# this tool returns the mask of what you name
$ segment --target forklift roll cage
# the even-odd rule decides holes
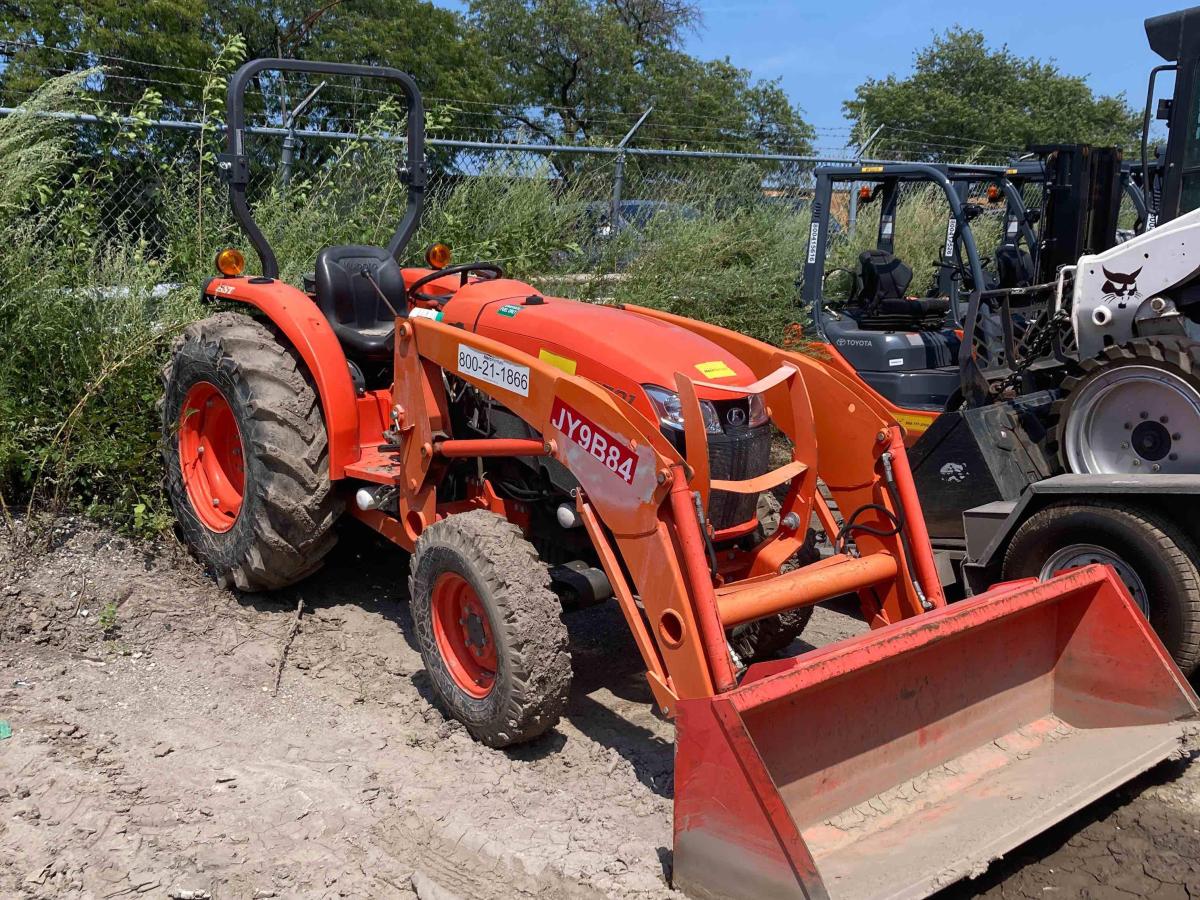
[[[947,239],[941,261],[960,244],[965,254],[967,268],[976,286],[983,283],[983,269],[966,212],[966,205],[946,166],[917,163],[884,163],[856,166],[820,166],[815,171],[816,182],[807,254],[803,271],[801,298],[804,305],[812,310],[814,324],[823,340],[827,339],[822,322],[826,302],[824,288],[834,185],[865,183],[878,185],[881,208],[876,247],[893,254],[895,245],[895,223],[901,185],[915,183],[933,184],[940,188],[950,209]],[[952,304],[955,321],[959,318],[957,304]]]

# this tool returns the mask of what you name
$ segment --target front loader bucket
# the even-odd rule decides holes
[[[922,898],[963,877],[981,874],[989,862],[1160,761],[1177,754],[1200,702],[1109,569],[1093,565],[1042,583],[1029,581],[999,586],[982,595],[789,660],[752,667],[739,688],[713,698],[682,701],[677,708],[674,885],[696,898]]]

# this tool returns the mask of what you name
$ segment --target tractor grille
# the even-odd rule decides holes
[[[722,434],[708,434],[710,478],[724,480],[745,480],[766,473],[770,464],[771,430],[769,424],[757,427],[737,430],[730,429]],[[714,529],[719,530],[743,524],[756,516],[757,494],[738,494],[722,491],[712,491],[709,504],[709,519]]]

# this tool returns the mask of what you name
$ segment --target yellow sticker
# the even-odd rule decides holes
[[[935,417],[932,413],[928,418],[924,416],[905,413],[897,413],[895,417],[898,424],[905,428],[908,432],[921,433],[928,429]]]
[[[885,170],[883,166],[875,165],[869,166],[860,166],[860,173],[881,173]]]
[[[539,350],[539,359],[557,368],[570,375],[576,374],[577,361],[572,359],[557,355],[545,349]]]
[[[717,378],[734,377],[737,373],[723,361],[713,361],[697,364],[695,368],[701,372],[706,378]]]

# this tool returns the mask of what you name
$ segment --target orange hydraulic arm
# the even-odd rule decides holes
[[[763,392],[774,423],[792,444],[792,460],[752,481],[709,483],[706,445],[694,384],[680,374],[676,379],[683,402],[689,459],[684,460],[650,420],[597,385],[496,341],[424,318],[398,320],[389,444],[364,453],[346,474],[395,487],[399,514],[354,510],[356,516],[409,548],[425,528],[449,511],[438,507],[436,489],[446,458],[503,455],[547,455],[567,466],[581,486],[576,504],[642,654],[659,707],[671,714],[678,700],[711,696],[735,689],[740,662],[732,656],[725,634],[734,625],[857,590],[876,625],[910,616],[944,601],[919,552],[929,546],[912,531],[920,519],[897,430],[842,382],[805,358],[714,328],[708,334],[747,362],[759,380],[754,386],[722,389],[735,393]],[[704,519],[709,489],[757,493],[785,483],[784,526],[754,550],[740,578],[712,570]],[[542,436],[537,440],[456,440],[449,433],[442,372],[454,374],[499,400]],[[827,516],[816,489],[818,473],[828,483],[843,512],[859,510],[852,535],[859,556],[839,555],[780,577],[778,568],[804,545],[813,508]],[[814,416],[812,396],[822,397],[821,413],[840,403],[835,415]],[[837,449],[825,463],[816,451],[827,442]]]

